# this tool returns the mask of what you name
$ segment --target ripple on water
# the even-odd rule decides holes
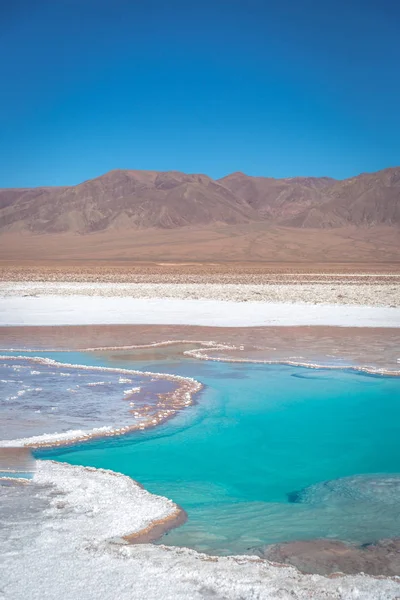
[[[400,502],[400,474],[373,474],[369,475],[360,475],[322,482],[308,487],[302,490],[288,493],[289,502],[308,504],[323,504],[328,505],[352,502],[366,502],[387,505],[399,506]]]

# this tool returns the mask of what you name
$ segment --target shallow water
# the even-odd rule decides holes
[[[0,440],[23,438],[44,434],[82,429],[88,430],[104,427],[113,429],[131,425],[156,412],[159,394],[171,392],[178,388],[178,383],[134,373],[127,375],[117,371],[107,371],[87,368],[81,369],[71,366],[61,366],[53,363],[36,362],[31,354],[27,359],[13,356],[0,358],[0,408],[2,416],[0,424]],[[62,353],[62,363],[77,357],[75,353]],[[51,353],[51,359],[60,358],[59,354]],[[49,353],[42,353],[41,357],[50,358]]]
[[[107,468],[130,475],[151,491],[171,498],[188,512],[188,523],[164,536],[162,543],[187,546],[217,554],[246,553],[263,545],[288,540],[326,537],[363,543],[400,535],[400,505],[398,499],[400,464],[399,425],[400,421],[400,379],[345,371],[315,370],[277,365],[253,365],[204,362],[185,359],[159,360],[154,363],[132,361],[132,357],[121,353],[109,362],[104,354],[52,353],[46,356],[68,362],[117,366],[171,373],[195,377],[207,386],[197,397],[197,404],[184,410],[172,420],[154,430],[62,450],[58,449],[40,455],[75,464]]]

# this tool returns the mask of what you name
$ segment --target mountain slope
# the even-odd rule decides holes
[[[225,186],[238,196],[249,203],[262,217],[276,220],[280,220],[294,216],[311,206],[328,201],[327,191],[334,185],[335,180],[328,178],[302,178],[278,179],[248,176],[242,173],[234,173],[218,180]]]
[[[53,233],[71,231],[83,234],[113,228],[172,228],[195,224],[207,224],[211,222],[219,222],[231,224],[247,222],[257,217],[250,206],[227,189],[205,175],[188,175],[177,172],[162,173],[141,171],[121,171],[110,172],[100,177],[75,186],[60,188],[39,188],[35,190],[0,190],[0,225],[0,229],[25,230],[38,233]]]
[[[291,220],[287,220],[286,224],[291,226],[309,228],[343,227],[348,225],[367,226],[381,225],[396,226],[400,225],[400,167],[387,169],[373,174],[365,174],[336,183],[328,190],[328,201],[319,205],[315,205],[304,211]]]
[[[281,179],[248,176],[242,173],[234,173],[216,181],[203,174],[187,174],[176,171],[164,172],[150,171],[116,170],[75,186],[64,187],[0,190],[0,231],[25,232],[45,234],[66,232],[84,234],[113,230],[172,229],[188,226],[203,227],[215,224],[242,225],[264,221],[268,224],[300,228],[330,228],[354,226],[400,226],[400,166],[371,174],[365,174],[342,181],[326,178],[300,177]]]

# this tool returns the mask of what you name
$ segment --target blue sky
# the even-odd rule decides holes
[[[400,2],[396,0],[168,0],[16,0],[0,3],[0,187],[74,184],[116,168],[175,170],[206,173],[216,178],[237,170],[250,174],[278,177],[309,175],[343,178],[400,164]]]

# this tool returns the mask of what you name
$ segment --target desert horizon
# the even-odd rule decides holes
[[[116,170],[78,185],[70,187],[0,190],[0,253],[2,264],[35,261],[89,261],[127,263],[150,262],[257,263],[274,264],[278,270],[285,264],[302,265],[335,263],[369,265],[397,264],[400,260],[400,171],[398,167],[339,181],[329,178],[301,178],[279,179],[247,176],[237,172],[217,181],[205,175],[189,175],[179,172]]]

